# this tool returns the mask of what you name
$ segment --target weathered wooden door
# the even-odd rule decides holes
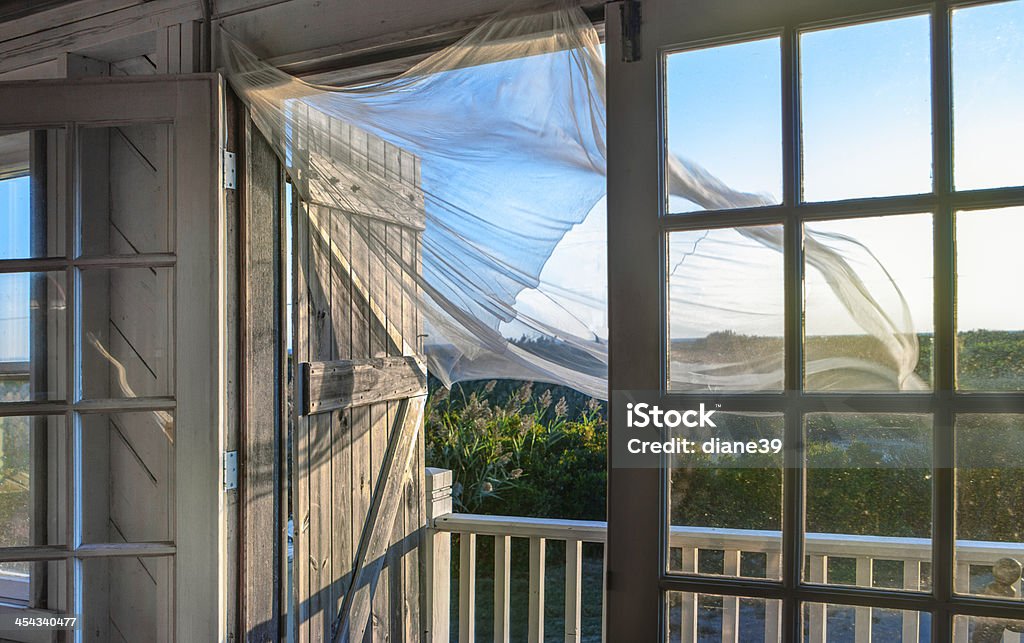
[[[221,85],[216,75],[179,78],[108,79],[0,84],[0,180],[11,193],[21,180],[27,197],[0,202],[0,222],[9,236],[0,241],[0,313],[17,332],[9,357],[21,357],[21,371],[4,382],[11,394],[0,397],[0,427],[8,457],[0,458],[0,479],[16,477],[18,485],[4,485],[4,500],[15,500],[15,512],[0,515],[0,567],[6,579],[0,617],[74,615],[80,620],[70,640],[216,641],[225,634],[221,462],[223,433],[222,200],[219,160]],[[4,629],[3,639],[54,640],[54,631]]]
[[[349,211],[313,202],[295,201],[295,261],[294,362],[300,365],[292,444],[293,595],[298,641],[416,641],[422,639],[420,589],[420,539],[424,525],[422,416],[426,390],[425,369],[415,356],[421,328],[415,295],[415,274],[419,271],[421,221],[388,217],[386,213]],[[346,154],[363,168],[397,187],[418,185],[418,159],[354,129],[341,138],[350,141]]]

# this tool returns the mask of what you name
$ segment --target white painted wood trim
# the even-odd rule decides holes
[[[545,582],[546,559],[545,561],[546,541],[541,537],[531,537],[529,548],[529,589],[528,612],[528,643],[543,643],[544,639]]]
[[[503,643],[509,640],[510,634],[510,590],[511,568],[511,536],[495,536],[494,567],[494,643]]]
[[[870,643],[872,636],[872,607],[855,607],[855,643]],[[860,587],[871,587],[873,583],[873,563],[871,558],[861,556],[856,559],[856,585]]]
[[[730,643],[739,640],[739,596],[723,596],[721,600],[723,601],[722,631],[722,641]],[[740,577],[741,550],[727,550],[724,552],[723,575],[730,577]]]
[[[582,639],[582,614],[581,610],[582,588],[582,542],[578,540],[566,540],[565,545],[566,564],[565,569],[565,604],[564,627],[564,639],[566,643],[579,643]]]
[[[697,639],[697,620],[698,594],[690,592],[682,592],[680,598],[681,603],[680,612],[681,643],[694,643]],[[685,574],[694,574],[698,568],[699,551],[697,547],[690,546],[682,548],[681,557],[681,571]]]
[[[912,611],[907,610],[902,612],[902,637],[903,641],[913,642],[919,640],[920,630],[920,615]],[[912,591],[916,591],[920,590],[921,572],[920,560],[905,560],[903,566],[903,588]]]
[[[475,601],[476,533],[460,533],[459,538],[460,551],[459,610],[459,643],[475,643]]]
[[[781,605],[779,601],[767,600],[765,603],[765,643],[779,643],[781,639]],[[766,563],[766,577],[769,579],[776,579],[781,578],[781,569],[782,559],[781,552],[772,552],[766,554],[767,558]]]
[[[808,643],[824,643],[826,639],[827,615],[827,608],[824,604],[816,603],[807,605],[804,609],[808,616]],[[826,584],[828,579],[828,557],[823,555],[811,555],[808,582],[818,584]]]
[[[225,444],[226,332],[224,289],[227,267],[223,259],[226,247],[225,215],[220,178],[221,107],[224,88],[218,75],[195,75],[164,83],[175,88],[175,195],[178,260],[175,275],[176,427],[176,469],[175,514],[177,553],[175,558],[174,625],[170,640],[193,641],[218,641],[226,637],[226,608],[225,581],[227,574],[225,495],[222,488],[222,456]]]

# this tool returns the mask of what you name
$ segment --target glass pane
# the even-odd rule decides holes
[[[780,42],[777,37],[761,40],[669,54],[665,60],[667,157],[666,164],[668,211],[679,213],[781,203],[782,183]]]
[[[135,557],[85,559],[82,563],[83,583],[83,603],[82,626],[95,641],[157,641],[166,639],[171,626],[173,589],[172,583],[173,557],[140,558]]]
[[[806,582],[917,590],[927,589],[930,584],[924,563],[931,561],[932,469],[931,416],[829,413],[806,416],[806,521],[804,578]]]
[[[40,561],[6,562],[0,563],[0,602],[33,608],[53,610],[62,613],[66,613],[66,563],[62,560],[55,561]],[[6,633],[0,629],[0,634]]]
[[[668,235],[668,321],[670,336],[668,361],[669,390],[724,391],[782,390],[784,383],[784,312],[782,226],[760,226],[726,229],[673,232]]]
[[[1014,636],[1024,632],[1024,620],[1003,619],[980,617],[954,616],[954,643],[1001,643],[1020,640]]]
[[[1019,245],[1024,237],[1024,206],[986,211],[958,212],[956,216],[957,328],[957,387],[963,390],[1007,391],[1024,389],[1024,286],[1019,278],[1006,278],[1011,275],[1024,275],[1024,256]]]
[[[0,548],[63,544],[66,480],[63,456],[65,439],[63,416],[23,416],[19,417],[0,417]]]
[[[17,132],[0,132],[0,260],[60,256],[63,252],[65,206],[62,199],[65,167],[62,157],[65,144],[62,130],[29,130]]]
[[[968,414],[956,418],[956,481],[957,497],[955,590],[959,592],[1020,599],[1021,564],[1024,560],[1024,439],[1024,414]]]
[[[1024,109],[1024,2],[1017,1],[954,9],[951,18],[954,137],[954,181],[957,189],[975,189],[1019,185],[1024,184],[1024,124],[1019,117]]]
[[[808,202],[931,192],[932,187],[929,16],[923,15],[802,33],[800,38],[802,145],[802,198]]]
[[[66,374],[65,360],[66,346],[65,338],[66,306],[65,272],[11,273],[0,274],[0,403],[64,399]]]
[[[833,643],[854,643],[858,641],[901,641],[905,643],[925,643],[931,640],[931,614],[925,612],[816,603],[805,603],[803,607],[803,619],[804,641],[808,643],[820,642]]]
[[[172,413],[164,411],[102,415],[82,415],[82,480],[83,490],[82,525],[84,542],[99,543],[162,541],[173,540],[174,466],[174,423]]]
[[[781,602],[777,600],[689,593],[672,591],[666,593],[667,611],[667,642],[672,643],[683,643],[691,641],[739,641],[752,643],[762,641],[769,643],[780,640],[779,635],[781,624]]]
[[[812,391],[905,391],[928,390],[931,386],[931,350],[933,338],[932,217],[928,213],[809,223],[805,224],[805,386]]]
[[[780,579],[781,573],[782,456],[783,417],[775,415],[746,415],[718,412],[713,417],[716,428],[686,429],[684,437],[693,442],[692,453],[674,455],[668,483],[670,528],[668,566],[670,572]]]
[[[82,390],[84,398],[116,398],[173,395],[171,364],[171,300],[173,270],[169,268],[126,268],[122,269],[91,269],[81,271],[82,291]]]
[[[136,124],[128,126],[83,129],[80,134],[82,238],[82,255],[128,255],[140,253],[168,252],[172,250],[171,161],[173,152],[172,127],[166,124]]]

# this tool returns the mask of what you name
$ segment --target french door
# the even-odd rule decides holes
[[[1024,325],[1020,298],[1006,295],[1004,275],[1020,273],[1019,247],[999,240],[1021,237],[1024,174],[1018,161],[1007,161],[1018,125],[1000,114],[1020,98],[1003,91],[1024,68],[1012,35],[1024,24],[1023,3],[863,1],[646,1],[608,4],[609,295],[611,416],[607,632],[609,641],[871,641],[1017,641],[1024,628],[1020,576],[1024,537],[1002,520],[1024,502],[1018,484],[1024,439],[1024,379],[1014,356]],[[731,453],[667,455],[660,467],[641,467],[624,446],[637,433],[623,421],[625,400],[649,393],[671,408],[716,408],[719,437],[743,445],[758,437],[778,439],[779,451],[755,460]]]
[[[6,236],[0,239],[0,601],[0,638],[18,640],[217,641],[224,629],[221,453],[223,437],[223,223],[220,186],[221,84],[216,76],[192,76],[182,79],[107,79],[0,84],[0,225]],[[59,635],[54,629],[11,626],[17,616],[77,616],[77,628]]]

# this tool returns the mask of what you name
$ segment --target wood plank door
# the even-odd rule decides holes
[[[218,76],[196,76],[176,78],[108,79],[0,84],[0,187],[9,197],[0,204],[0,227],[10,234],[0,245],[0,316],[14,320],[6,328],[16,332],[0,360],[20,364],[4,383],[10,394],[0,397],[0,428],[7,451],[0,480],[16,473],[18,484],[4,487],[19,504],[19,511],[0,515],[0,568],[6,581],[0,616],[72,614],[80,618],[70,640],[216,641],[225,633],[223,496],[221,480],[224,408],[222,254],[224,235],[219,153],[222,90]],[[53,640],[56,632],[0,631],[0,639]]]
[[[422,410],[425,397],[425,372],[415,356],[422,329],[415,296],[415,276],[419,270],[421,222],[401,216],[391,220],[379,212],[358,212],[294,199],[294,361],[301,365],[292,443],[293,603],[297,641],[421,641],[420,543],[424,522]],[[357,129],[338,133],[348,125],[332,123],[319,129],[332,128],[332,141],[349,141],[344,156],[399,188],[419,184],[418,159]]]

